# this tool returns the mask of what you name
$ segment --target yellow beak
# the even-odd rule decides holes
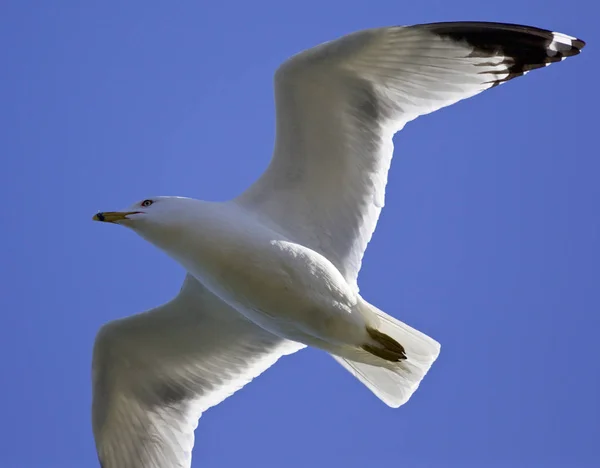
[[[128,215],[141,213],[137,211],[133,211],[131,212],[100,212],[93,216],[92,220],[97,221],[113,223],[119,221],[126,220]]]

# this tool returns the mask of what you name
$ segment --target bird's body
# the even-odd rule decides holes
[[[347,282],[334,265],[322,255],[298,243],[259,221],[235,202],[214,203],[180,198],[179,202],[185,209],[186,229],[148,231],[143,235],[181,264],[193,276],[219,298],[261,327],[281,337],[322,348],[326,345],[331,352],[337,346],[360,346],[368,340],[365,320],[359,308],[359,294]]]
[[[188,273],[180,292],[173,300],[149,311],[105,324],[98,334],[93,351],[93,428],[102,468],[190,468],[195,426],[203,412],[231,395],[283,357],[309,345],[326,351],[390,407],[406,404],[439,354],[439,343],[365,301],[358,292],[357,279],[365,250],[375,229],[382,206],[393,151],[392,136],[412,120],[580,52],[585,42],[569,36],[533,27],[495,23],[457,22],[363,30],[305,51],[284,62],[275,75],[277,134],[272,162],[260,179],[233,201],[214,203],[175,197],[158,197],[137,203],[123,211],[98,213],[94,219],[125,225],[179,262]]]

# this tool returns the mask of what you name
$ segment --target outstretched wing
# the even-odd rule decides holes
[[[201,413],[225,399],[275,363],[283,355],[292,353],[305,346],[272,335],[250,322],[211,293],[192,277],[188,275],[178,296],[166,304],[144,313],[108,323],[99,331],[94,348],[93,367],[93,428],[100,464],[104,468],[190,468],[194,439],[194,431]]]
[[[384,28],[361,31],[321,45],[294,56],[282,65],[275,75],[277,131],[274,153],[270,166],[259,180],[236,201],[276,225],[291,238],[323,254],[338,267],[349,283],[355,284],[364,251],[371,237],[384,202],[385,185],[393,151],[392,136],[409,121],[469,97],[535,69],[577,54],[585,46],[583,41],[562,34],[531,27],[495,23],[461,22]]]

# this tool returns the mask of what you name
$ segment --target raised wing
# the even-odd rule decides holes
[[[531,27],[494,23],[462,22],[384,28],[361,31],[321,45],[292,57],[280,67],[275,76],[277,132],[273,158],[265,174],[236,201],[275,224],[291,238],[325,255],[337,266],[350,284],[355,284],[364,251],[371,237],[384,202],[384,192],[393,151],[392,136],[409,121],[469,97],[535,69],[579,53],[585,42],[565,35]]]
[[[94,348],[93,367],[93,405],[92,412],[93,428],[100,464],[104,468],[190,468],[194,438],[194,431],[201,413],[225,399],[275,363],[283,355],[292,353],[305,346],[275,336],[254,325],[207,290],[189,274],[178,296],[170,302],[147,312],[112,322],[104,326],[98,334]]]

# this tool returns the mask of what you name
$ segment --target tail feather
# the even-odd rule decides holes
[[[411,396],[417,389],[421,381],[440,353],[440,344],[428,336],[392,317],[373,306],[365,302],[366,316],[371,315],[372,331],[368,335],[384,347],[380,348],[373,346],[363,346],[363,352],[372,354],[372,359],[361,359],[357,360],[333,355],[336,360],[367,387],[386,404],[396,408],[407,402]],[[398,359],[400,349],[404,352],[405,359]],[[392,359],[395,349],[397,358]]]

